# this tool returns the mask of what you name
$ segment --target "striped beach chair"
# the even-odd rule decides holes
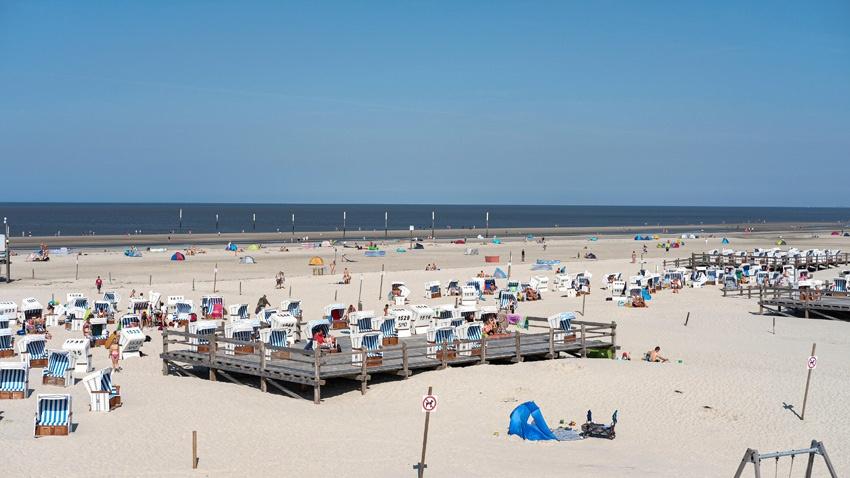
[[[112,383],[112,368],[106,368],[88,375],[82,380],[90,396],[90,411],[95,412],[108,412],[121,406],[121,402],[120,387]]]
[[[7,357],[14,356],[15,353],[13,345],[13,337],[12,330],[7,327],[3,328],[0,328],[0,357]]]
[[[466,356],[475,355],[480,355],[481,345],[482,345],[481,341],[483,336],[483,328],[481,322],[470,322],[462,325],[456,329],[460,342],[458,347],[460,355]]]
[[[843,293],[847,294],[847,280],[844,278],[836,278],[833,283],[832,292]]]
[[[44,335],[35,335],[33,336],[26,336],[25,339],[20,341],[18,345],[22,361],[26,362],[30,368],[41,368],[47,366],[47,358],[46,341]]]
[[[365,333],[361,334],[360,347],[360,351],[366,351],[365,355],[366,359],[366,366],[370,367],[382,365],[383,354],[380,350],[383,342],[383,334],[375,331],[370,331]],[[352,355],[352,364],[355,366],[362,366],[363,353]]]
[[[50,350],[48,357],[48,366],[42,370],[42,384],[55,385],[66,387],[73,385],[72,369],[70,352],[62,350]]]
[[[515,311],[518,305],[517,299],[515,293],[509,290],[501,290],[499,296],[499,310],[510,310],[512,305]]]
[[[39,394],[37,397],[37,409],[34,421],[34,437],[47,436],[65,436],[69,434],[71,430],[72,416],[72,398],[70,394]]]
[[[562,312],[564,313],[555,314],[547,318],[550,327],[553,331],[553,339],[555,343],[560,343],[575,342],[575,334],[572,330],[571,322],[575,319],[575,314],[571,312]]]
[[[359,331],[361,332],[372,331],[372,321],[373,317],[369,316],[364,317],[359,317],[356,322]]]
[[[131,327],[139,328],[141,324],[141,320],[139,315],[133,314],[125,314],[120,320],[122,328],[133,328]],[[108,337],[108,331],[107,333],[107,339]]]
[[[396,318],[393,316],[385,316],[380,322],[379,329],[383,336],[383,345],[394,345],[398,344],[398,332],[396,326]]]
[[[23,399],[27,397],[28,389],[29,368],[25,362],[0,362],[0,399]]]
[[[189,324],[189,332],[192,334],[205,336],[214,335],[218,324],[214,321],[200,320],[199,321]],[[204,338],[196,337],[192,337],[189,341],[194,347],[196,352],[203,353],[209,353],[209,340]]]
[[[249,321],[240,321],[225,325],[225,337],[242,342],[253,342],[254,330],[253,324]],[[231,343],[226,343],[226,353],[230,355],[245,355],[254,353],[254,345],[246,343],[239,344]]]
[[[427,338],[429,345],[426,351],[427,356],[434,359],[441,360],[444,355],[451,360],[456,354],[455,342],[456,336],[456,331],[455,327],[445,326],[429,330]]]
[[[248,320],[249,316],[248,304],[236,304],[230,306],[228,313],[230,320]]]

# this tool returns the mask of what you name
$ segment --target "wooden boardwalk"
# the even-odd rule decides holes
[[[801,313],[805,318],[809,318],[813,315],[830,320],[850,320],[850,297],[842,296],[819,296],[815,298],[802,298],[798,295],[791,295],[776,298],[768,297],[759,301],[760,313],[765,310],[780,315],[794,317]]]
[[[781,258],[756,256],[752,254],[740,255],[733,255],[698,253],[692,253],[690,257],[663,260],[663,267],[685,267],[693,269],[695,267],[707,267],[711,266],[720,267],[732,266],[737,267],[743,264],[758,264],[765,268],[780,268],[785,265],[793,265],[796,269],[809,268],[818,270],[841,266],[850,265],[850,253],[842,252],[837,254],[800,257],[785,257]]]
[[[484,338],[479,341],[456,341],[453,345],[457,352],[444,354],[434,350],[434,344],[426,343],[424,334],[401,339],[398,345],[382,346],[383,358],[379,361],[367,359],[365,351],[352,350],[349,336],[338,337],[343,352],[335,353],[307,351],[300,348],[273,347],[261,342],[246,342],[224,338],[220,329],[215,335],[196,335],[183,331],[163,330],[163,374],[176,373],[197,376],[205,370],[212,382],[220,376],[234,383],[240,383],[239,375],[259,378],[261,390],[267,391],[269,385],[292,397],[301,398],[284,384],[297,384],[313,387],[315,404],[321,402],[321,388],[331,379],[346,379],[360,381],[361,393],[365,394],[370,380],[377,374],[408,377],[415,371],[440,369],[451,366],[485,364],[491,361],[505,361],[520,362],[528,358],[542,358],[555,359],[563,356],[586,357],[589,350],[616,350],[616,323],[601,323],[582,321],[573,321],[575,336],[561,341],[555,341],[555,331],[550,330],[544,318],[529,318],[529,333],[516,333],[496,338]],[[209,340],[209,346],[200,349],[189,342],[194,339]],[[546,332],[532,332],[543,328]]]

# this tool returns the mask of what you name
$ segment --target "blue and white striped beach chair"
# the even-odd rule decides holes
[[[431,358],[441,359],[443,353],[450,357],[455,353],[456,349],[455,343],[456,335],[456,327],[446,326],[429,330],[427,338],[429,345],[426,351],[428,357]]]
[[[357,327],[360,332],[372,331],[372,317],[366,316],[368,317],[361,317],[357,319]]]
[[[470,323],[466,323],[457,328],[457,334],[460,341],[459,348],[460,355],[468,356],[473,355],[480,355],[481,343],[483,335],[483,330],[481,322],[472,322]]]
[[[37,397],[37,409],[34,420],[34,437],[57,435],[61,436],[69,434],[71,430],[72,416],[72,399],[70,394],[39,394]]]
[[[396,328],[396,320],[393,316],[384,317],[380,325],[380,330],[384,337],[385,338],[397,338],[398,334]]]
[[[121,402],[120,387],[112,383],[112,368],[106,368],[100,371],[100,391],[109,395],[109,405],[110,411],[121,406]]]
[[[29,368],[25,362],[0,362],[0,399],[23,399],[27,397],[28,389]]]
[[[512,305],[515,311],[517,307],[517,301],[515,293],[511,291],[507,290],[501,290],[499,296],[499,310],[510,310]]]
[[[133,328],[131,327],[139,328],[141,324],[141,319],[139,315],[133,314],[125,314],[121,319],[121,324],[122,328]],[[107,339],[108,337],[108,331],[107,333]]]
[[[832,292],[847,293],[847,280],[843,278],[835,278],[832,288]]]
[[[572,330],[571,323],[576,318],[574,313],[570,312],[564,312],[562,313],[555,314],[547,318],[550,327],[553,331],[553,339],[555,343],[571,342],[575,341],[575,335]]]
[[[383,354],[380,350],[383,342],[383,334],[380,332],[371,331],[361,334],[360,342],[360,350],[365,351],[366,363],[367,367],[382,365]],[[352,355],[352,364],[356,366],[362,366],[362,359],[364,354],[360,353],[356,353]]]
[[[13,337],[12,330],[7,327],[5,328],[0,328],[0,357],[7,357],[15,355],[13,344]]]
[[[214,335],[217,327],[217,322],[206,320],[200,320],[189,324],[189,330],[191,334],[206,336],[210,335]],[[194,347],[196,352],[203,353],[209,353],[209,340],[204,338],[196,337],[191,337],[189,341]]]
[[[112,383],[112,368],[105,368],[88,375],[82,380],[89,394],[90,398],[90,411],[95,412],[108,412],[120,406],[121,402],[120,387]]]
[[[19,342],[18,346],[22,361],[26,362],[29,367],[36,368],[46,367],[47,363],[47,358],[46,341],[44,335],[35,335],[33,336],[27,336]]]
[[[42,370],[42,384],[57,385],[67,387],[73,385],[73,382],[70,352],[62,350],[50,350],[48,357],[48,366]]]

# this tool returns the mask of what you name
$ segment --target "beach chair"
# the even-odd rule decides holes
[[[269,307],[261,309],[258,314],[257,312],[256,318],[262,323],[267,325],[271,325],[271,317],[272,317],[278,314],[278,310],[274,308],[267,308]]]
[[[327,321],[323,319],[317,319],[306,322],[308,323],[302,327],[304,328],[302,335],[307,336],[307,343],[304,350],[314,350],[315,346],[313,339],[313,335],[321,330],[326,338],[329,335],[330,327]],[[352,348],[359,348],[359,344],[356,344],[358,335],[353,333],[351,337],[352,344]]]
[[[54,385],[66,387],[70,386],[74,384],[72,374],[71,353],[64,350],[49,350],[47,367],[42,370],[42,384],[49,385]]]
[[[616,437],[615,428],[618,421],[618,412],[616,409],[612,416],[612,422],[608,424],[593,423],[592,418],[592,414],[591,410],[587,410],[586,422],[581,427],[582,431],[581,436],[586,437],[603,438],[612,440]]]
[[[199,320],[189,325],[189,332],[192,334],[206,336],[211,336],[215,334],[217,327],[217,322],[209,320]],[[209,353],[209,339],[197,337],[192,337],[188,341],[197,353]]]
[[[243,342],[252,342],[252,338],[254,333],[254,329],[253,324],[249,321],[238,321],[225,325],[225,337],[231,339]],[[249,355],[254,353],[254,345],[249,343],[243,343],[239,344],[231,343],[226,343],[226,354],[233,355]]]
[[[230,320],[247,320],[250,316],[248,308],[248,304],[236,304],[229,306],[228,315]]]
[[[0,358],[6,357],[10,357],[15,355],[13,339],[14,337],[12,330],[8,326],[8,321],[6,321],[7,326],[0,329]]]
[[[438,298],[441,297],[441,283],[438,281],[430,281],[425,283],[425,298],[428,299]]]
[[[184,327],[189,324],[191,317],[194,312],[194,306],[192,301],[182,299],[175,302],[174,311],[172,314],[171,321],[176,322],[179,327]]]
[[[411,306],[411,334],[426,334],[431,324],[431,321],[434,314],[434,309],[425,305],[420,304]]]
[[[49,436],[66,436],[71,432],[72,416],[72,398],[70,394],[39,394],[37,397],[37,409],[34,420],[34,437]]]
[[[350,314],[349,320],[350,322],[349,327],[353,333],[361,333],[374,330],[373,326],[373,322],[375,319],[375,315],[373,311],[358,311]]]
[[[572,343],[576,341],[576,335],[571,326],[571,322],[575,319],[575,314],[571,312],[562,312],[548,317],[548,322],[551,330],[553,330],[553,341],[556,343]]]
[[[517,298],[515,292],[508,290],[501,290],[499,296],[499,310],[510,310],[512,307],[515,311],[518,306]]]
[[[84,385],[89,393],[90,401],[90,411],[95,412],[109,412],[123,405],[119,386],[113,384],[112,379],[112,368],[105,368],[86,376],[83,380]]]
[[[459,355],[464,356],[479,356],[481,352],[483,332],[482,324],[479,322],[472,322],[463,324],[456,328],[458,339],[459,339],[458,350]]]
[[[456,340],[456,327],[446,326],[434,328],[429,329],[426,340],[429,344],[426,350],[426,357],[441,361],[444,359],[451,360],[457,357],[455,338]]]
[[[287,348],[292,347],[291,339],[287,329],[268,328],[264,328],[260,330],[260,340],[268,346],[273,347]],[[266,358],[289,359],[290,357],[290,352],[283,350],[276,350],[273,348],[266,348]]]
[[[390,315],[379,319],[377,319],[376,329],[382,333],[383,337],[382,345],[398,345],[398,332],[396,328],[396,320],[394,316]]]
[[[72,363],[73,372],[79,376],[93,371],[91,347],[89,340],[82,338],[71,338],[64,341],[61,349],[69,352],[69,357]]]
[[[843,278],[836,278],[833,282],[831,289],[831,294],[835,296],[843,296],[847,295],[848,290],[847,289],[847,279]]]
[[[41,368],[47,366],[47,360],[48,356],[46,348],[46,340],[44,335],[27,335],[18,341],[18,350],[22,361],[26,362],[30,368]]]
[[[119,351],[122,360],[131,357],[141,357],[141,353],[140,350],[145,340],[145,335],[140,328],[134,327],[121,329],[119,337]]]
[[[23,399],[27,398],[28,392],[29,367],[23,362],[0,362],[0,399]]]
[[[468,305],[473,306],[477,304],[479,297],[479,292],[475,287],[470,285],[466,285],[461,287],[461,305]]]
[[[292,299],[282,300],[280,307],[282,311],[286,311],[290,313],[293,317],[298,318],[302,318],[301,299]]]
[[[344,319],[346,311],[346,307],[344,304],[337,303],[333,304],[330,304],[324,307],[323,312],[323,317],[334,330],[347,328],[348,325]]]
[[[100,346],[104,345],[110,334],[107,325],[108,320],[106,316],[100,317],[94,316],[89,319],[91,334],[91,338],[95,346]]]
[[[363,362],[363,351],[365,351],[366,367],[373,367],[382,365],[383,352],[380,352],[383,341],[383,333],[374,331],[369,331],[360,334],[359,343],[359,347],[352,349],[356,352],[358,351],[362,352],[352,354],[352,365],[357,366],[362,366]]]
[[[139,315],[133,314],[126,314],[121,317],[120,321],[122,328],[130,328],[134,327],[139,329],[141,325],[141,319]]]
[[[210,319],[223,319],[224,305],[223,298],[216,295],[204,295],[201,300],[201,310],[204,316]],[[222,307],[216,307],[220,305]],[[217,316],[213,314],[218,314]]]
[[[405,307],[395,307],[389,310],[389,315],[394,318],[397,337],[407,337],[411,336],[411,332],[413,321],[413,311]]]

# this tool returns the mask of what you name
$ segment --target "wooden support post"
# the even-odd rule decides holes
[[[195,291],[195,279],[193,276],[192,283],[192,291]]]
[[[808,394],[811,378],[813,368],[809,368],[808,370],[803,403],[801,412],[800,417],[801,420],[804,420],[807,402]],[[816,343],[813,343],[812,347],[811,356],[815,356],[816,350]]]
[[[208,340],[209,344],[209,380],[213,382],[217,381],[216,372],[214,367],[214,363],[217,346],[217,338],[214,332]]]
[[[613,354],[612,358],[616,360],[617,352],[617,334],[616,330],[617,326],[616,322],[611,321],[611,338]]]
[[[425,460],[427,443],[429,424],[430,416],[430,412],[426,411],[423,439],[422,449],[420,462],[415,467],[418,472],[418,478],[424,478]],[[432,386],[429,386],[427,395],[432,395]]]
[[[690,312],[687,312],[686,319],[684,323],[684,326],[687,326],[689,321]]]
[[[581,313],[583,318],[585,315],[585,310],[586,296],[588,295],[583,293],[582,296],[582,311]]]
[[[406,379],[410,376],[409,365],[409,353],[407,349],[407,344],[404,340],[402,343],[402,361],[404,377],[402,378]]]
[[[262,392],[267,392],[267,384],[265,376],[266,370],[266,356],[265,343],[261,341],[259,342],[260,364],[260,388]]]
[[[443,339],[443,346],[441,352],[441,365],[440,369],[444,369],[447,368],[447,357],[448,355],[447,340]]]
[[[554,359],[555,357],[554,342],[554,329],[550,327],[549,330],[549,354],[548,354],[550,359]]]
[[[239,281],[238,291],[238,295],[242,296],[242,283],[243,282]]]
[[[321,361],[321,356],[320,351],[315,348],[313,349],[314,356],[314,404],[320,404],[321,398],[320,386],[321,386],[321,377],[320,373]]]
[[[198,462],[197,453],[197,431],[192,430],[192,468],[197,469]]]
[[[586,358],[587,356],[586,337],[586,326],[585,324],[581,324],[580,332],[581,334],[581,354],[582,358]]]
[[[749,284],[747,289],[748,293],[748,299],[751,299],[752,297],[752,286],[750,285]]]
[[[519,363],[523,361],[522,355],[521,352],[521,335],[518,330],[515,333],[515,344],[516,362]]]
[[[149,286],[152,285],[152,274],[150,274],[149,277]]]
[[[162,338],[163,354],[168,354],[168,330],[164,329],[162,333]],[[163,362],[162,375],[168,375],[168,366],[167,361],[163,358]]]
[[[367,353],[364,345],[361,354],[361,395],[365,395],[367,388]]]
[[[382,295],[383,283],[385,272],[385,266],[383,263],[382,265],[380,277],[379,294],[378,298],[379,302],[382,298]]]

